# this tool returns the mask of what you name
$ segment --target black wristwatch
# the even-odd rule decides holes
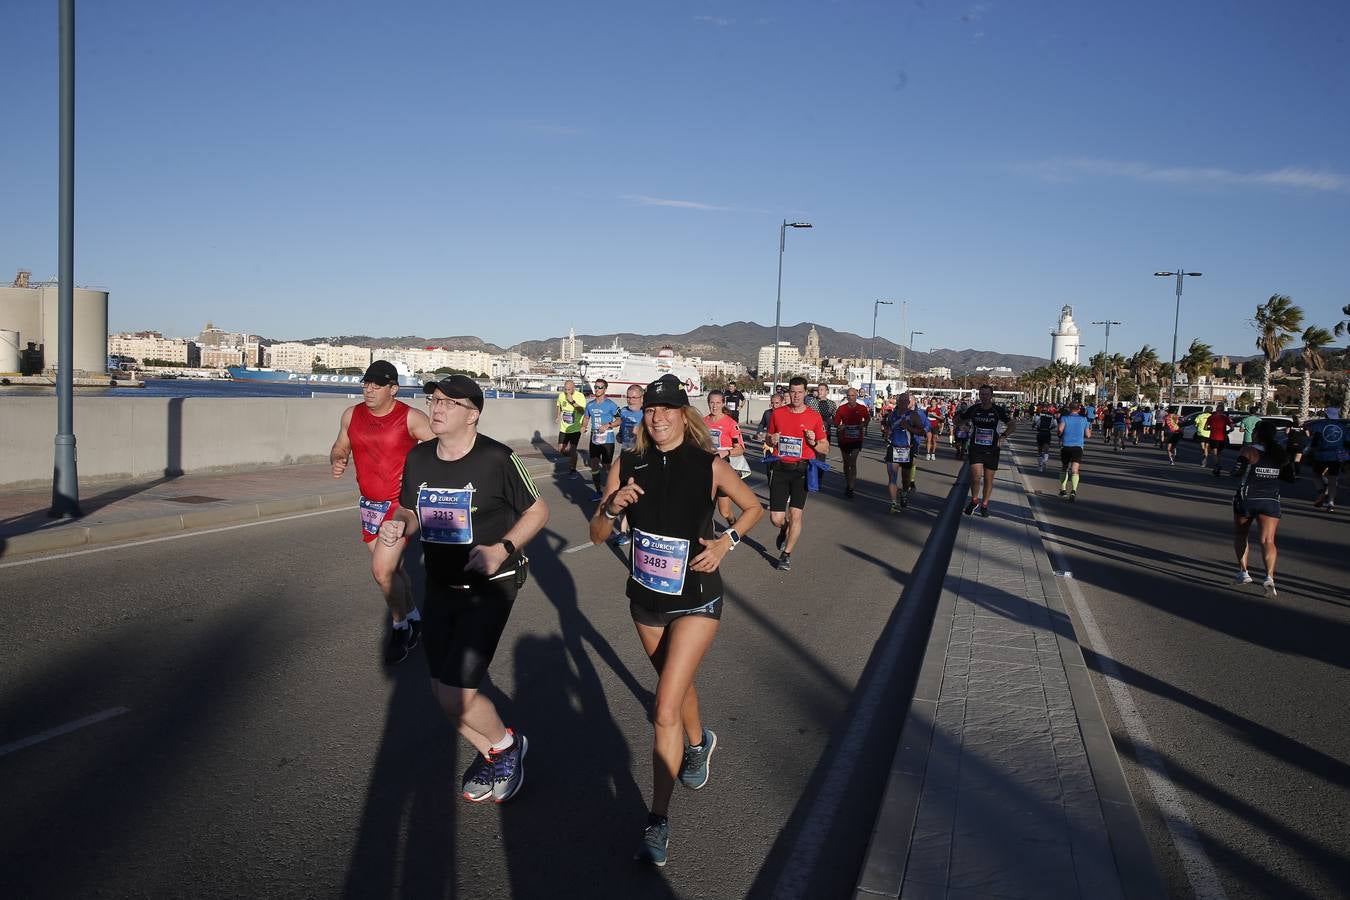
[[[503,538],[500,542],[508,552],[508,556],[514,555],[517,553],[517,549],[514,543],[508,539]]]

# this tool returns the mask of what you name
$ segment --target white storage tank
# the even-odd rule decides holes
[[[107,369],[108,292],[76,287],[73,291],[74,320],[73,325],[73,370],[103,375]],[[59,308],[59,288],[54,282],[42,286],[42,304],[43,342],[45,346],[45,364],[48,369],[56,369],[58,361]]]
[[[0,329],[0,374],[16,374],[20,372],[20,333],[12,330]]]

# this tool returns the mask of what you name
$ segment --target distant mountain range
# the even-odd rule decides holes
[[[631,351],[654,353],[667,345],[683,355],[739,362],[753,369],[757,365],[759,347],[773,344],[774,327],[741,321],[722,325],[706,325],[682,334],[647,335],[634,333],[578,334],[585,350],[608,347],[618,340],[620,346]],[[505,349],[471,336],[430,337],[410,336],[374,338],[360,334],[305,339],[303,343],[349,344],[366,347],[440,347],[496,353],[514,351],[536,358],[546,355],[558,356],[562,337],[525,341]],[[935,366],[949,366],[955,374],[973,373],[977,366],[1007,366],[1017,374],[1049,363],[1048,358],[970,349],[959,350],[935,349],[929,352],[906,351],[906,368],[919,372]],[[823,358],[869,357],[872,338],[835,330],[816,324]],[[803,351],[812,322],[804,322],[780,327],[780,338]],[[875,345],[877,356],[894,362],[899,358],[899,345],[878,335]]]

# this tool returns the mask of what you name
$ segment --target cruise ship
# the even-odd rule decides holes
[[[608,384],[608,395],[621,397],[630,385],[636,384],[643,388],[664,374],[673,374],[680,378],[690,396],[702,394],[701,377],[695,368],[685,363],[676,361],[674,350],[668,346],[662,348],[655,356],[630,352],[620,347],[617,340],[612,347],[587,351],[580,358],[581,375],[589,382],[602,377]]]

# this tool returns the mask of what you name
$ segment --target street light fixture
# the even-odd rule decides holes
[[[880,305],[894,305],[893,301],[883,300],[879,299],[874,301],[874,317],[870,356],[869,362],[870,378],[869,389],[870,401],[875,404],[876,393],[875,389],[876,359],[875,349],[877,318]]]
[[[781,291],[783,258],[785,246],[785,234],[787,228],[813,228],[812,224],[807,222],[795,222],[789,223],[785,218],[780,228],[780,251],[778,271],[778,281],[775,326],[774,357],[774,378],[771,393],[777,390],[780,372],[779,365],[779,354],[781,311]]]
[[[1193,272],[1187,272],[1181,269],[1173,271],[1158,271],[1154,273],[1155,277],[1176,277],[1176,307],[1174,317],[1174,331],[1171,364],[1171,378],[1169,387],[1168,404],[1172,406],[1175,402],[1176,364],[1179,311],[1182,293],[1184,277],[1201,277],[1203,273]]]
[[[1093,325],[1105,325],[1105,339],[1103,353],[1105,364],[1109,365],[1110,356],[1109,353],[1109,336],[1112,325],[1124,324],[1120,321],[1106,320],[1090,322]],[[1117,399],[1115,394],[1116,384],[1116,380],[1112,377],[1113,391],[1112,405],[1116,405]]]

